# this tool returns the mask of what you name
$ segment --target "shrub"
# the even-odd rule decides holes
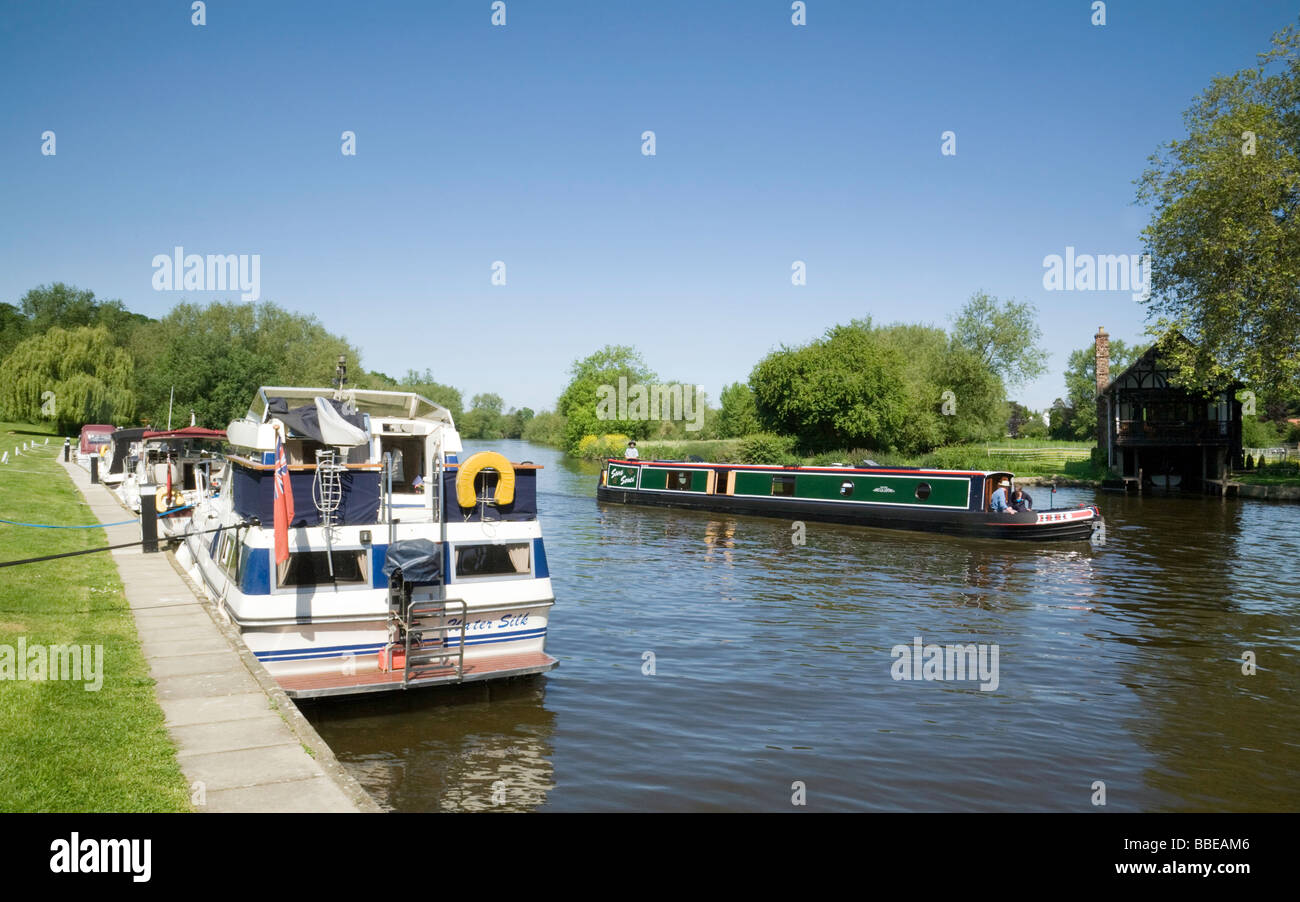
[[[773,464],[790,465],[789,461],[798,462],[793,453],[793,443],[791,439],[771,433],[756,433],[741,440],[739,448],[739,457],[741,462],[759,464]]]

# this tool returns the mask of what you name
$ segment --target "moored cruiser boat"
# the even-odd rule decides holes
[[[1029,540],[1088,540],[1103,517],[1095,506],[1008,513],[990,511],[990,501],[998,483],[1013,478],[1011,473],[869,466],[857,467],[791,467],[613,459],[606,462],[597,487],[597,501],[686,508],[747,515],[766,516],[981,537]]]
[[[165,537],[176,538],[186,529],[195,505],[213,489],[213,472],[219,472],[222,462],[221,447],[225,439],[225,431],[190,426],[181,429],[161,431],[137,430],[118,430],[126,434],[125,443],[129,443],[125,459],[134,465],[124,468],[125,474],[115,491],[124,504],[139,514],[141,505],[140,494],[141,486],[153,486],[154,506],[159,514],[159,534]],[[109,472],[113,474],[118,458],[117,446],[115,442],[109,461]],[[138,439],[132,442],[130,435],[138,433]]]
[[[499,454],[479,453],[460,464],[461,441],[448,410],[412,392],[266,387],[259,390],[247,417],[229,424],[230,446],[218,493],[198,507],[180,558],[241,631],[245,644],[292,697],[327,696],[510,677],[549,671],[559,663],[544,650],[553,592],[536,508],[536,465],[512,464]],[[277,517],[287,522],[277,539]]]
[[[102,465],[103,455],[111,440],[111,436],[115,430],[115,426],[103,424],[88,424],[83,426],[80,432],[75,458],[76,462],[85,469],[90,469],[90,457],[99,456]]]
[[[101,483],[111,487],[120,486],[135,470],[141,440],[147,430],[143,428],[120,428],[111,433],[108,450],[104,455],[106,466],[100,474]]]

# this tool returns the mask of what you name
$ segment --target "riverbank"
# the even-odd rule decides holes
[[[136,547],[113,551],[157,696],[196,810],[208,812],[350,812],[378,810],[370,798],[336,760],[333,753],[244,644],[236,629],[228,624],[184,574],[170,552],[145,554]],[[133,518],[106,487],[90,485],[88,473],[74,464],[61,464],[84,495],[92,514],[104,523]],[[107,529],[110,545],[138,540],[140,527],[133,521]]]
[[[0,663],[6,650],[14,656],[12,672],[0,666],[0,723],[0,809],[9,812],[178,812],[192,810],[189,788],[166,728],[122,582],[109,552],[5,568],[0,583]],[[98,522],[67,477],[53,461],[63,442],[53,437],[35,450],[15,455],[14,444],[33,440],[31,431],[16,435],[5,429],[2,434],[10,463],[0,466],[0,518],[32,523],[79,525]],[[103,529],[36,529],[0,523],[0,552],[7,561],[101,547],[108,543]],[[47,671],[39,677],[29,667],[55,645],[89,650],[77,679],[56,679]],[[26,659],[20,673],[16,657],[20,646]]]

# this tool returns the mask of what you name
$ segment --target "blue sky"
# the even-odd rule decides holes
[[[0,301],[16,302],[31,286],[63,280],[157,317],[178,302],[230,295],[153,290],[155,254],[261,254],[261,297],[317,317],[362,349],[364,366],[396,375],[415,367],[467,392],[499,392],[510,406],[551,407],[572,361],[607,343],[634,344],[661,378],[701,383],[713,398],[776,345],[803,343],[855,316],[945,325],[975,289],[1037,305],[1051,372],[1018,395],[1035,408],[1064,393],[1061,375],[1069,351],[1088,344],[1098,325],[1125,341],[1141,337],[1146,310],[1126,292],[1047,292],[1042,259],[1051,253],[1138,254],[1146,213],[1134,205],[1134,181],[1159,143],[1181,135],[1181,113],[1213,77],[1246,67],[1296,15],[1294,2],[1108,2],[1105,26],[1092,26],[1090,2],[868,3],[807,0],[807,26],[793,27],[789,2],[507,2],[507,25],[491,26],[491,2],[208,2],[206,26],[191,25],[190,2],[0,4]],[[792,261],[806,261],[808,285],[791,286]],[[57,155],[40,154],[43,131],[56,132]],[[941,134],[956,132],[957,155],[941,155]],[[656,132],[656,156],[641,154],[643,130]],[[505,261],[507,285],[491,285],[491,265]],[[341,154],[343,131],[356,133],[356,156]]]

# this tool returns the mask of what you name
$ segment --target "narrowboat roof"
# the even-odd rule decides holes
[[[672,467],[677,469],[686,468],[757,470],[769,470],[775,472],[804,473],[894,473],[920,475],[988,476],[1001,475],[1014,475],[1006,471],[952,470],[910,467],[859,467],[837,466],[791,466],[752,464],[714,463],[695,461],[659,460],[636,460],[609,458],[608,463],[634,465]]]
[[[318,396],[353,403],[358,411],[377,417],[386,417],[433,420],[452,424],[452,416],[448,409],[414,392],[356,389],[346,389],[341,392],[333,388],[262,386],[249,409],[249,418],[262,423],[271,397],[311,404]]]

